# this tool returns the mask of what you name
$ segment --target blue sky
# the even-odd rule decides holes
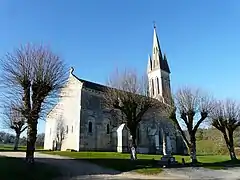
[[[240,83],[238,79],[240,75],[240,8],[240,1],[236,0],[228,1],[210,0],[180,0],[114,0],[46,0],[0,0],[0,56],[18,46],[29,42],[34,43],[42,43],[49,46],[65,60],[68,65],[75,67],[75,74],[81,78],[101,83],[105,83],[108,76],[116,67],[123,68],[134,68],[142,73],[146,71],[148,54],[151,53],[153,28],[153,22],[155,20],[162,50],[166,53],[172,73],[171,80],[173,90],[184,85],[199,87],[214,94],[218,99],[227,97],[240,99]],[[40,122],[39,127],[41,133],[44,129],[44,122]]]

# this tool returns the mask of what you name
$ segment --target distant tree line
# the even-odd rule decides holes
[[[13,145],[14,145],[15,141],[15,135],[6,132],[0,131],[0,144]],[[36,143],[36,147],[39,148],[43,147],[44,143],[44,133],[40,133],[42,134],[38,134],[37,137]],[[26,146],[27,144],[27,138],[24,136],[19,138],[19,142],[18,146]]]

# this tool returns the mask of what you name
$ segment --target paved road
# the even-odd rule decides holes
[[[36,161],[40,162],[45,163],[59,167],[62,171],[63,177],[55,180],[71,180],[90,179],[94,180],[107,179],[126,179],[130,180],[139,179],[216,179],[214,180],[223,179],[233,179],[231,180],[240,179],[240,168],[234,168],[227,170],[213,170],[202,168],[178,168],[166,169],[161,175],[153,176],[146,176],[135,173],[128,172],[124,173],[110,169],[104,168],[94,164],[85,161],[75,160],[67,157],[37,153],[35,153]],[[21,158],[25,157],[25,153],[21,152],[0,152],[0,156],[18,157]]]

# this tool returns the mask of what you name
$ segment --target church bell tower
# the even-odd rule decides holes
[[[156,30],[156,26],[154,25],[153,39],[152,54],[153,55],[149,55],[148,60],[148,66],[147,70],[149,85],[149,92],[151,97],[158,99],[168,104],[171,97],[170,74],[170,71],[169,66],[167,60],[166,54],[163,55],[161,51],[160,45],[157,34]]]

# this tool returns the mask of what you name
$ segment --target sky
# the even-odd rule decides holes
[[[162,51],[166,53],[171,71],[171,84],[173,91],[182,86],[198,87],[212,94],[218,99],[229,98],[240,99],[240,83],[238,79],[240,75],[240,1],[236,0],[229,1],[225,0],[194,0],[123,0],[35,0],[0,0],[0,57],[4,56],[6,52],[10,52],[15,48],[27,43],[42,44],[48,46],[66,62],[68,66],[74,67],[74,73],[80,78],[104,84],[109,75],[117,68],[134,68],[140,73],[146,73],[148,54],[152,52],[153,22],[155,21]],[[39,126],[39,132],[44,132],[44,121],[40,121]]]

